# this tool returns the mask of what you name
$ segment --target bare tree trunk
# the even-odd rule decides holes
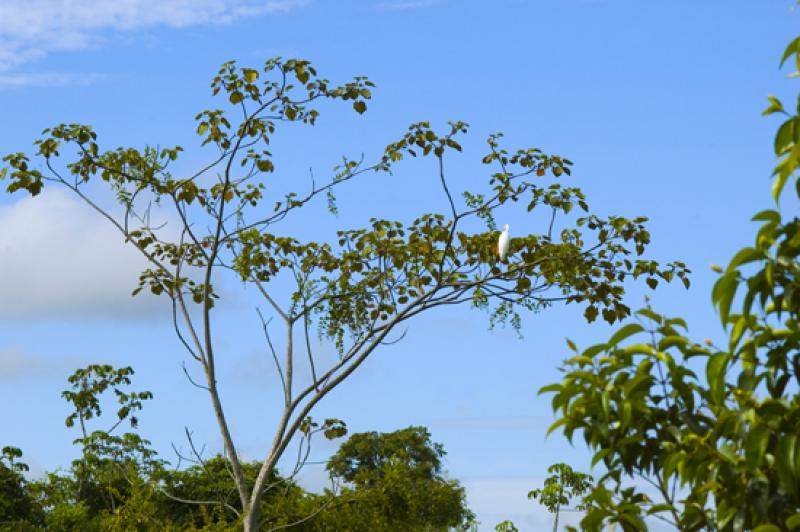
[[[230,461],[234,479],[237,489],[239,498],[245,510],[249,500],[243,472],[241,465],[236,454],[236,449],[230,433],[215,383],[213,378],[208,378],[210,394],[216,419],[223,439],[223,445]]]
[[[245,532],[259,532],[259,527],[260,513],[258,504],[248,508],[244,515],[243,524],[243,528]]]
[[[556,506],[556,510],[554,520],[553,532],[557,532],[558,528],[559,514],[560,506]]]

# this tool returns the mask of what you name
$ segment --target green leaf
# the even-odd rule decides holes
[[[636,355],[640,354],[647,355],[651,355],[651,356],[655,354],[654,348],[649,344],[639,343],[641,344],[636,344],[625,347],[622,352],[628,355]]]
[[[729,340],[729,348],[731,352],[734,352],[743,334],[746,329],[747,324],[747,320],[744,316],[740,316],[736,321],[730,335]]]
[[[712,399],[715,404],[720,406],[724,403],[725,393],[725,384],[726,366],[730,356],[726,353],[717,353],[709,358],[706,368],[706,373],[709,390]]]
[[[676,346],[684,346],[690,341],[683,336],[671,335],[670,336],[666,336],[660,339],[658,343],[658,350],[665,351],[670,348]]]
[[[787,59],[792,55],[798,53],[800,50],[800,37],[797,37],[789,44],[785,50],[781,60],[780,65],[782,67]]]
[[[779,212],[771,209],[762,210],[751,218],[752,221],[767,221],[775,223],[780,223],[781,217]]]
[[[658,314],[647,308],[642,309],[638,310],[637,309],[636,314],[644,316],[653,321],[659,324],[663,323],[663,317]]]
[[[678,453],[671,453],[666,455],[666,457],[662,459],[661,465],[662,469],[662,477],[665,483],[671,478],[676,469],[679,464],[681,457]]]
[[[793,482],[797,476],[796,461],[797,439],[797,435],[793,434],[784,434],[779,439],[776,452],[776,457],[778,469],[788,476]]]
[[[795,170],[797,168],[798,160],[798,152],[796,146],[787,156],[782,159],[776,167],[773,173],[776,176],[773,182],[771,193],[774,200],[777,203],[787,180]]]
[[[272,161],[266,159],[262,159],[257,161],[256,165],[259,171],[266,172],[271,172],[275,169]]]
[[[579,355],[566,360],[566,364],[573,365],[592,365],[592,358],[583,355]]]
[[[757,527],[752,531],[755,532],[781,532],[781,529],[775,525],[771,524],[762,524]]]
[[[538,390],[537,395],[540,395],[546,393],[558,392],[562,390],[562,385],[558,383],[547,385],[542,387]]]
[[[568,422],[568,418],[560,418],[552,424],[551,425],[548,429],[546,433],[546,436],[548,436],[555,430]]]
[[[565,339],[568,346],[573,352],[578,353],[578,349],[576,345],[573,341],[568,338]]]
[[[776,134],[774,142],[774,150],[776,155],[782,155],[790,149],[795,137],[795,127],[796,122],[795,118],[790,118],[781,125]]]
[[[229,97],[229,101],[233,104],[237,104],[243,101],[244,97],[244,95],[240,92],[238,91],[234,91],[236,92],[231,93]]]
[[[625,401],[622,405],[621,415],[620,417],[621,425],[623,429],[628,427],[630,423],[632,412],[632,407],[630,401]]]
[[[606,344],[597,344],[590,347],[583,351],[582,355],[586,357],[592,358],[598,354],[607,350],[610,347]]]
[[[628,338],[633,335],[643,331],[644,329],[640,324],[636,323],[631,323],[622,327],[612,335],[607,344],[608,345],[613,346],[618,344],[622,341]]]
[[[745,454],[745,463],[749,470],[756,470],[760,465],[765,453],[769,441],[770,433],[768,427],[761,424],[751,428],[744,442]]]
[[[774,262],[767,262],[764,268],[764,275],[766,283],[771,293],[774,286]]]
[[[650,507],[647,512],[648,515],[653,515],[657,513],[668,512],[672,511],[673,507],[671,505],[664,503],[659,504],[655,504]]]
[[[298,80],[299,81],[304,84],[307,82],[310,76],[308,72],[301,66],[300,66],[295,69],[295,74]]]
[[[601,404],[602,410],[605,416],[608,417],[610,413],[610,394],[608,389],[604,389],[601,395]]]
[[[609,448],[604,448],[593,455],[591,462],[592,469],[596,464],[602,460],[609,454],[613,451]]]
[[[778,112],[783,112],[784,110],[782,103],[775,97],[769,94],[768,98],[770,102],[769,107],[762,112],[763,116],[769,115]]]
[[[725,529],[725,528],[735,516],[738,510],[736,506],[729,505],[724,498],[717,507],[717,525],[718,529]]]
[[[764,257],[764,253],[757,249],[750,247],[740,249],[729,263],[727,267],[728,272],[735,269],[741,265],[756,261]]]
[[[732,302],[738,287],[738,274],[736,270],[729,270],[717,280],[713,288],[712,295],[712,301],[718,308],[723,326],[727,324],[728,319]]]
[[[256,70],[250,69],[243,69],[243,73],[245,78],[248,83],[253,83],[258,77],[258,73]]]
[[[800,512],[798,512],[789,517],[786,521],[786,525],[790,530],[793,529],[800,527]]]
[[[675,318],[671,318],[665,321],[669,325],[671,325],[685,329],[683,330],[688,330],[688,327],[686,321],[681,318],[677,317]]]

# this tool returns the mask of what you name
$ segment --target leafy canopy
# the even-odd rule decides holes
[[[677,277],[688,287],[688,269],[679,261],[664,266],[642,257],[651,239],[643,217],[599,216],[591,212],[581,189],[559,182],[571,176],[571,160],[536,148],[506,149],[499,134],[488,136],[486,151],[473,159],[486,176],[480,189],[457,192],[448,177],[449,160],[462,151],[461,141],[469,126],[456,120],[440,130],[423,121],[415,123],[373,159],[343,157],[322,182],[312,176],[306,192],[277,166],[270,146],[283,125],[296,124],[314,125],[321,116],[318,106],[323,100],[345,102],[361,115],[366,109],[374,85],[362,75],[337,86],[319,75],[309,61],[275,58],[256,69],[225,62],[211,82],[211,91],[224,108],[204,110],[195,116],[200,146],[215,154],[194,173],[175,177],[171,167],[184,151],[181,146],[162,148],[104,147],[92,126],[66,123],[44,130],[32,158],[23,152],[5,155],[0,175],[10,191],[39,195],[46,185],[67,188],[118,230],[123,240],[148,260],[133,294],[147,290],[168,300],[175,332],[206,378],[194,384],[208,392],[240,502],[228,508],[241,513],[245,530],[256,531],[272,517],[260,517],[262,499],[272,487],[276,464],[295,437],[305,446],[317,431],[331,438],[345,435],[345,424],[334,417],[317,426],[310,411],[409,319],[435,308],[465,303],[491,312],[491,323],[506,322],[519,329],[522,310],[538,311],[556,302],[582,303],[587,321],[601,317],[611,324],[628,316],[631,310],[623,303],[624,283],[640,277],[651,287]],[[254,480],[250,481],[247,463],[241,461],[218,389],[217,359],[225,355],[214,329],[220,281],[236,277],[257,294],[271,317],[261,315],[266,343],[280,379],[282,413],[276,421],[274,438]],[[443,212],[419,213],[409,222],[373,217],[367,227],[342,229],[323,241],[305,241],[292,234],[283,222],[297,218],[311,201],[324,198],[333,214],[337,211],[335,191],[366,173],[388,175],[407,157],[426,158],[433,170],[430,186],[440,188]],[[147,444],[136,436],[89,433],[84,424],[100,414],[100,405],[92,402],[95,393],[114,388],[119,399],[118,424],[125,418],[136,424],[134,412],[148,396],[118,392],[128,376],[98,367],[75,378],[76,388],[65,395],[77,409],[67,422],[80,424],[86,449],[96,446],[93,457],[143,455]],[[528,225],[542,230],[511,239],[507,260],[498,262],[495,216],[508,216],[512,208],[528,213]],[[338,359],[323,366],[310,340],[314,331],[337,348]],[[285,336],[277,346],[267,326],[274,317],[281,320]],[[174,230],[154,221],[169,212],[178,225]],[[303,381],[294,368],[307,363],[310,376]],[[305,346],[296,346],[295,335],[302,335]]]
[[[761,211],[752,218],[760,224],[753,244],[738,251],[721,274],[713,289],[712,298],[728,337],[724,346],[690,340],[684,319],[665,317],[648,308],[638,311],[639,322],[624,325],[606,342],[581,351],[570,342],[575,355],[565,362],[563,382],[543,387],[539,392],[552,394],[552,407],[559,417],[549,431],[560,430],[570,441],[578,433],[595,453],[592,463],[602,463],[607,470],[583,502],[589,508],[580,526],[586,530],[600,530],[607,523],[618,523],[627,531],[647,529],[644,519],[649,515],[667,521],[680,530],[701,530],[777,532],[800,529],[800,304],[800,218],[777,210]],[[777,132],[774,149],[779,161],[774,173],[772,195],[777,203],[790,177],[795,176],[796,193],[800,199],[800,179],[796,178],[800,160],[800,107],[791,114],[772,96],[766,114],[780,113],[787,117]],[[788,46],[782,62],[793,57],[800,69],[800,37]],[[642,479],[651,485],[648,491],[629,484],[632,479]]]

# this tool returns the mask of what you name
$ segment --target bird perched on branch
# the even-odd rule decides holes
[[[498,254],[501,261],[505,261],[508,254],[509,248],[509,225],[505,224],[499,237],[498,244]]]

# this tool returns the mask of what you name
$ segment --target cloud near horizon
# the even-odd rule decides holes
[[[21,86],[26,81],[36,84],[42,76],[59,77],[60,81],[71,79],[67,73],[16,73],[12,71],[29,62],[45,57],[51,53],[82,50],[97,45],[109,31],[126,32],[158,27],[182,28],[196,25],[225,24],[244,18],[285,12],[308,4],[311,0],[69,0],[6,0],[0,3],[0,86]]]
[[[137,285],[139,275],[146,267],[145,259],[133,248],[125,246],[121,235],[86,206],[63,191],[47,190],[37,197],[23,199],[13,204],[0,207],[0,262],[3,274],[0,278],[0,319],[9,320],[74,319],[97,318],[152,319],[163,315],[165,302],[145,292],[136,297],[130,295]]]
[[[0,380],[14,380],[39,377],[65,376],[75,368],[83,365],[84,361],[71,357],[60,357],[56,359],[48,359],[14,347],[0,348]]]

